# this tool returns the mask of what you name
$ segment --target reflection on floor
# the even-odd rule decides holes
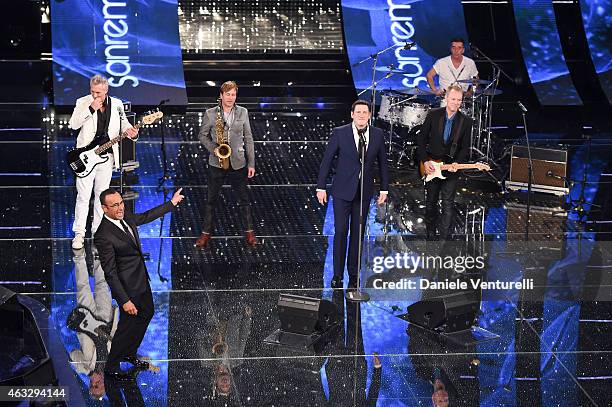
[[[101,374],[119,315],[110,295],[94,248],[88,238],[85,250],[73,251],[70,246],[75,190],[62,156],[74,143],[58,117],[47,133],[51,142],[45,144],[28,130],[0,133],[5,148],[0,162],[3,181],[1,199],[7,211],[0,215],[3,286],[32,296],[47,306],[88,404],[127,402],[154,406],[175,405],[297,406],[350,405],[408,406],[419,405],[609,405],[611,372],[610,246],[606,227],[610,221],[610,139],[602,136],[594,141],[584,196],[593,207],[587,218],[579,219],[563,200],[538,195],[532,205],[529,242],[525,242],[525,203],[519,194],[484,191],[469,181],[459,195],[455,219],[456,239],[451,247],[424,241],[422,189],[409,167],[394,168],[389,206],[370,209],[365,249],[363,281],[373,299],[361,305],[345,301],[341,290],[330,289],[333,217],[329,207],[319,206],[314,196],[316,173],[330,128],[343,122],[337,117],[253,115],[258,172],[249,189],[262,245],[248,250],[232,210],[235,199],[229,187],[223,190],[211,247],[202,251],[192,246],[200,232],[200,206],[207,192],[203,152],[196,140],[198,115],[171,119],[166,146],[172,179],[163,190],[156,188],[162,172],[160,141],[154,128],[138,144],[139,169],[127,179],[135,211],[141,211],[167,200],[173,188],[183,186],[188,199],[177,211],[140,229],[157,310],[139,352],[152,361],[149,371],[134,371],[135,383],[113,383]],[[495,340],[469,344],[442,343],[436,335],[406,322],[406,307],[441,291],[402,287],[378,289],[382,283],[408,283],[426,279],[433,281],[472,279],[509,282],[533,281],[534,289],[506,288],[466,291],[480,303],[477,325],[500,336]],[[272,346],[263,340],[279,327],[277,303],[281,292],[333,301],[341,318],[340,328],[319,351]],[[483,256],[485,266],[469,276],[445,267],[412,267],[398,261],[375,273],[376,259],[448,254]],[[571,179],[581,180],[585,147],[569,142]],[[572,184],[572,198],[579,198],[581,184]],[[551,135],[539,142],[558,141]],[[43,159],[18,160],[20,156]]]

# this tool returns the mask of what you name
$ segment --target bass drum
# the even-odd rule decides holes
[[[399,97],[390,95],[381,95],[381,101],[380,106],[377,117],[381,120],[388,123],[392,121],[396,121],[399,117],[401,107],[397,106],[390,107],[401,99]]]

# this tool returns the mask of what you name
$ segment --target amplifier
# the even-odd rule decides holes
[[[549,193],[557,195],[564,195],[569,193],[565,180],[567,176],[567,151],[563,150],[546,148],[539,148],[531,147],[531,153],[533,170],[532,179],[532,191],[539,192]],[[528,152],[526,146],[513,145],[512,149],[510,171],[510,177],[505,184],[508,189],[515,190],[527,189],[528,185]]]
[[[134,142],[127,137],[120,141],[120,145],[121,163],[124,172],[134,171],[133,170],[139,167],[139,163],[136,158],[136,146],[137,142]],[[136,114],[133,112],[125,112],[125,117],[134,127],[136,123]]]

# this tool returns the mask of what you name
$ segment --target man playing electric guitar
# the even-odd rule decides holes
[[[108,82],[106,78],[96,74],[90,80],[90,94],[78,99],[69,122],[70,129],[79,130],[77,141],[77,148],[87,146],[96,138],[100,137],[108,140],[116,137],[122,132],[126,132],[128,137],[135,141],[137,137],[138,130],[133,128],[125,117],[122,100],[108,96]],[[112,176],[113,166],[119,169],[119,153],[117,144],[114,144],[109,154],[109,160],[96,166],[90,174],[85,177],[76,179],[77,195],[75,207],[75,219],[73,225],[74,238],[72,242],[72,247],[77,250],[83,248],[90,199],[92,190],[94,191],[94,214],[92,226],[92,236],[102,220],[103,212],[99,199],[100,193],[109,188]]]
[[[446,240],[451,232],[451,224],[454,211],[454,202],[458,177],[456,172],[459,168],[457,163],[464,162],[468,157],[471,144],[471,136],[472,120],[459,111],[463,96],[463,89],[456,85],[451,85],[446,92],[446,107],[435,109],[429,111],[418,135],[417,145],[418,143],[417,158],[423,163],[426,174],[434,174],[436,170],[435,161],[441,160],[450,165],[444,174],[445,178],[435,178],[425,183],[426,199],[426,211],[425,220],[428,240],[435,238],[437,226],[441,240]],[[441,217],[438,224],[438,199],[441,199]]]

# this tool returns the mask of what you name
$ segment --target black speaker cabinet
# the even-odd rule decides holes
[[[564,195],[570,193],[563,178],[567,177],[567,151],[556,149],[531,147],[532,169],[532,191],[539,192],[549,193],[557,195]],[[526,146],[514,145],[512,147],[510,173],[509,179],[505,182],[506,188],[514,190],[527,189],[528,183],[528,152]]]
[[[136,146],[137,142],[134,142],[127,137],[120,141],[121,147],[121,161],[122,165],[127,169],[125,170],[130,170],[132,163],[136,161]],[[126,118],[133,127],[136,122],[136,116],[134,112],[126,112],[125,114]]]
[[[336,323],[338,319],[338,313],[336,305],[330,301],[319,299],[287,294],[281,294],[278,303],[278,312],[281,325],[281,330],[285,333],[291,333],[303,335],[309,335],[316,332],[323,332]]]
[[[449,333],[470,329],[476,322],[476,317],[480,307],[480,302],[474,299],[470,293],[460,292],[423,300],[410,305],[407,310],[410,322],[428,329]]]

